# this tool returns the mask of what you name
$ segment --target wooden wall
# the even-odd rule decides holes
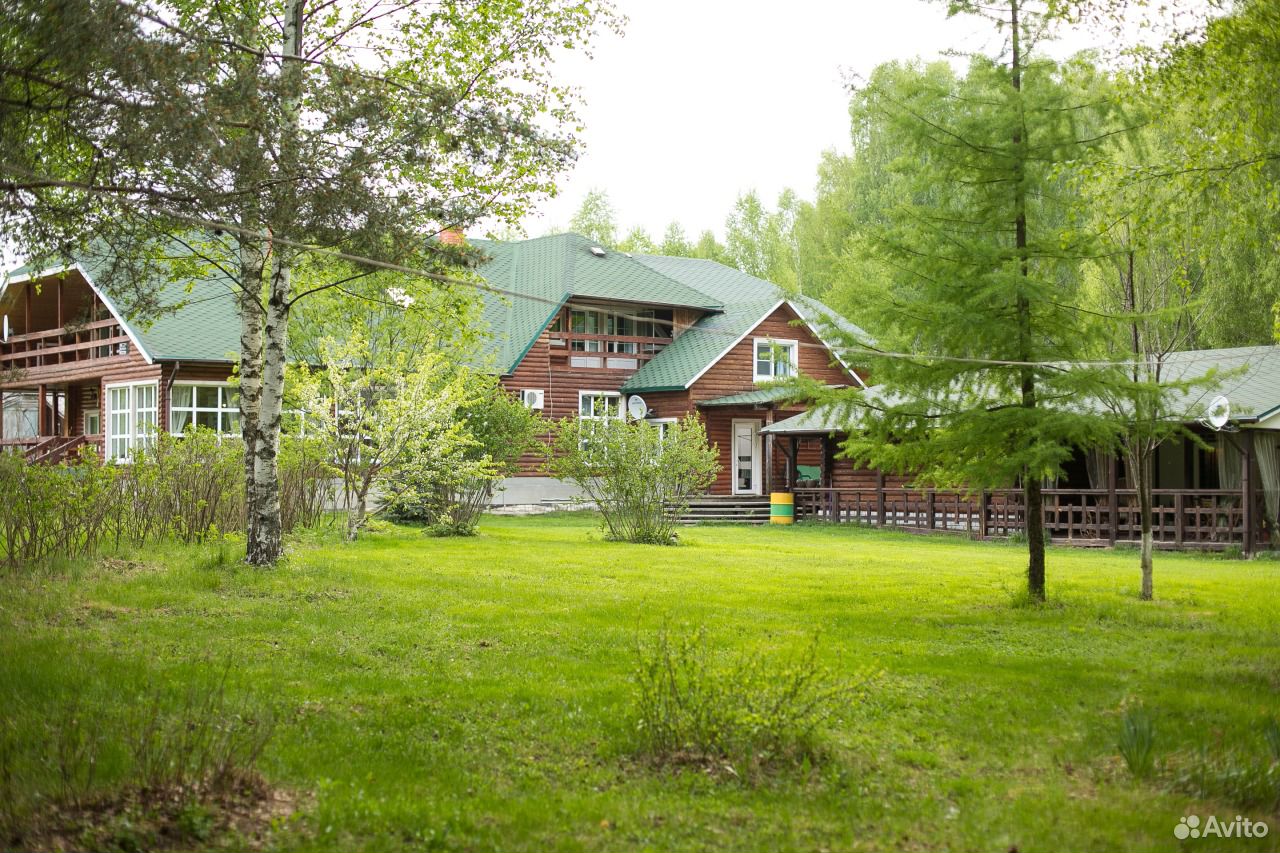
[[[729,455],[731,423],[734,418],[755,419],[765,425],[800,412],[799,408],[775,413],[772,406],[697,409],[700,401],[755,390],[753,359],[755,337],[768,337],[801,342],[798,357],[800,372],[826,383],[844,385],[854,382],[807,327],[790,325],[799,317],[784,304],[762,321],[699,378],[688,390],[644,393],[644,398],[656,418],[680,418],[693,411],[702,413],[710,442],[721,449],[721,471],[712,493],[729,493],[731,486]],[[545,395],[543,417],[550,421],[578,416],[579,390],[618,391],[634,371],[570,368],[565,358],[553,356],[549,335],[545,329],[512,374],[501,379],[503,387],[516,394],[525,389],[542,389]],[[520,476],[542,476],[540,455],[529,454],[521,460]],[[821,451],[818,442],[804,448],[801,464],[821,465]],[[762,474],[767,472],[768,466],[762,463]],[[725,346],[733,342],[726,337]]]

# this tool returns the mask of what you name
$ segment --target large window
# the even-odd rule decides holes
[[[109,458],[120,460],[127,459],[134,448],[144,446],[152,442],[157,423],[157,386],[154,382],[149,384],[113,385],[107,387],[108,421],[107,449]]]
[[[225,384],[205,383],[174,383],[171,392],[169,426],[172,434],[180,434],[190,425],[206,428],[224,435],[234,435],[240,433],[239,390]]]
[[[569,312],[569,331],[576,333],[608,335],[623,337],[645,337],[666,338],[670,337],[671,312],[667,310],[641,309],[620,313],[605,311],[573,308]]]
[[[755,338],[754,343],[754,378],[756,382],[764,382],[796,375],[798,364],[797,358],[798,350],[797,341],[762,338]]]

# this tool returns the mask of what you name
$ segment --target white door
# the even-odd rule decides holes
[[[761,463],[760,430],[762,422],[755,420],[732,420],[732,494],[760,495]]]

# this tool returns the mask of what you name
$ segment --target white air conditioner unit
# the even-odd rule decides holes
[[[544,390],[540,389],[526,389],[521,392],[522,403],[527,407],[531,409],[540,410],[544,410]]]

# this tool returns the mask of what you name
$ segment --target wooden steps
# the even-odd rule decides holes
[[[690,501],[688,509],[680,518],[681,524],[718,523],[763,524],[769,523],[770,511],[770,499],[766,496],[735,496],[703,495]]]

